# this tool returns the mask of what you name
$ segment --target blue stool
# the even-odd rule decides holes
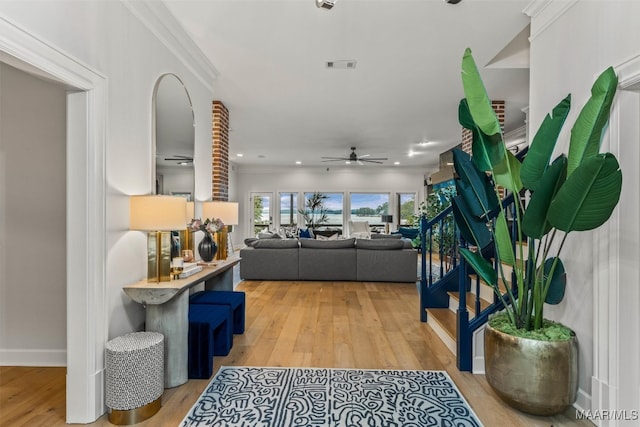
[[[243,334],[245,329],[245,292],[227,291],[199,291],[190,296],[190,304],[198,304],[223,305],[230,306],[233,314],[233,334]]]
[[[188,377],[204,379],[211,377],[213,369],[213,356],[224,356],[228,355],[232,346],[233,335],[232,330],[232,314],[229,306],[199,305],[190,305],[189,309],[188,354]]]

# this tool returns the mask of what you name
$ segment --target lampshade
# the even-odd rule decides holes
[[[142,196],[130,196],[130,230],[154,231],[163,230],[163,231],[178,230],[185,228],[185,215],[187,210],[186,199],[182,197],[158,195],[146,195]]]
[[[210,202],[203,202],[202,209],[202,219],[211,219],[218,218],[226,225],[238,225],[238,202],[209,201]]]
[[[381,221],[384,223],[392,223],[393,221],[393,215],[382,215],[381,217]]]
[[[186,204],[186,222],[187,224],[191,222],[195,217],[194,202],[190,201],[189,200]]]

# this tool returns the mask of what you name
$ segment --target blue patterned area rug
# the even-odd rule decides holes
[[[370,370],[304,368],[227,367],[223,365],[182,422],[180,426],[270,426],[286,427],[295,426],[370,426],[461,427],[482,425],[446,371]]]

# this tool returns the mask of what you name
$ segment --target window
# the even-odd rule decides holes
[[[389,213],[389,201],[390,197],[388,193],[350,193],[350,215],[349,219],[353,221],[367,221],[371,225],[383,225],[381,216]]]
[[[399,220],[399,225],[407,225],[412,224],[412,217],[415,212],[415,193],[398,193],[397,213]]]
[[[298,193],[290,193],[284,192],[279,194],[280,198],[279,221],[280,226],[288,226],[292,227],[297,225],[297,219]]]
[[[305,225],[315,228],[323,226],[342,226],[343,220],[343,193],[306,192],[304,195],[305,199],[304,214]]]

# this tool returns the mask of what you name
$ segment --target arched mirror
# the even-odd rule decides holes
[[[153,129],[155,161],[153,175],[155,184],[154,193],[159,194],[185,197],[188,202],[193,202],[195,184],[193,159],[194,155],[194,115],[190,97],[182,81],[175,74],[165,74],[158,79],[155,87],[153,99]],[[185,229],[173,231],[172,246],[172,257],[181,255],[181,249],[192,249],[192,244],[189,233],[185,232],[187,220],[185,215]]]
[[[172,74],[166,74],[159,78],[154,92],[155,144],[155,194],[184,196],[189,201],[193,201],[194,187],[194,169],[193,165],[194,147],[194,116],[190,98],[183,84],[178,77]]]

